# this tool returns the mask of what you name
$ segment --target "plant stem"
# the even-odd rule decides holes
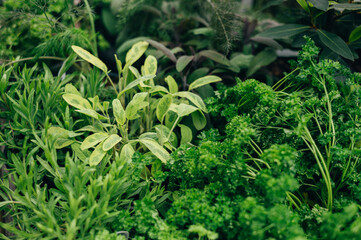
[[[167,140],[168,141],[169,141],[171,134],[172,133],[180,118],[179,116],[178,116],[171,129],[168,135]]]

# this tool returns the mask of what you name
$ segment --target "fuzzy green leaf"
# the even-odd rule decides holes
[[[178,92],[173,95],[176,96],[186,98],[191,102],[197,107],[202,110],[202,111],[207,112],[207,110],[206,106],[201,97],[196,94],[192,93],[193,92],[189,92],[181,91],[183,92]]]
[[[102,149],[103,145],[103,143],[102,143],[98,145],[92,153],[89,158],[89,165],[91,166],[95,166],[99,164],[106,154],[106,153],[107,152]]]
[[[159,121],[162,122],[165,115],[168,111],[170,106],[171,106],[172,102],[172,95],[168,94],[164,96],[163,96],[161,100],[159,102],[156,109],[156,115]]]
[[[147,75],[156,75],[157,69],[157,60],[153,55],[152,57],[151,55],[147,57],[144,63],[144,74]]]
[[[103,146],[103,150],[106,151],[110,150],[111,149],[122,140],[122,138],[116,134],[113,134],[111,135],[104,141]]]
[[[95,133],[85,138],[84,140],[81,144],[80,148],[83,150],[88,149],[96,145],[104,140],[108,137],[108,134],[106,133]]]
[[[116,120],[118,124],[122,126],[126,122],[126,118],[124,109],[121,103],[118,99],[114,99],[112,102],[113,109],[113,113]]]
[[[132,159],[132,157],[135,151],[134,150],[130,143],[126,144],[125,144],[122,149],[120,154],[120,158],[121,160],[125,160],[126,162],[130,162]]]
[[[179,72],[183,71],[186,67],[194,58],[194,56],[181,56],[177,61],[176,66],[176,70]]]
[[[157,157],[164,163],[165,163],[169,160],[170,156],[168,152],[162,147],[154,140],[150,139],[140,139],[139,141],[144,145]]]
[[[98,58],[91,54],[91,53],[80,47],[76,46],[73,45],[72,47],[73,51],[83,59],[92,64],[100,69],[104,72],[107,73],[108,70],[106,65]]]
[[[175,80],[172,76],[167,76],[165,79],[165,81],[168,85],[169,91],[170,93],[174,93],[178,92],[178,85]]]
[[[210,59],[218,63],[228,66],[232,65],[231,64],[230,62],[225,56],[218,52],[213,50],[205,50],[198,53],[199,55]]]
[[[145,100],[148,96],[148,93],[144,92],[145,93],[139,93],[135,94],[133,98],[129,103],[126,108],[125,113],[128,120],[133,120],[139,117],[138,112],[140,110],[147,106],[149,106],[149,102]]]
[[[178,105],[174,104],[171,104],[170,108],[168,109],[176,113],[179,117],[183,117],[188,115],[198,110],[199,109],[195,107],[187,104],[182,103]]]
[[[147,49],[149,45],[149,43],[144,41],[142,41],[133,45],[131,49],[127,52],[126,57],[126,65],[130,66],[131,65],[139,59],[144,53]]]
[[[222,81],[222,79],[220,77],[212,75],[208,75],[208,76],[203,77],[196,80],[189,85],[189,91],[193,90],[194,89],[208,84]]]
[[[67,94],[62,95],[63,99],[70,105],[76,108],[81,110],[84,109],[90,109],[92,108],[90,104],[87,100],[80,96],[75,94],[69,93],[65,93]]]

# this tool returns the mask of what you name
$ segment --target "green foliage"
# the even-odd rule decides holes
[[[353,73],[339,63],[328,60],[316,61],[318,49],[311,40],[307,39],[307,44],[300,53],[297,64],[293,63],[295,70],[277,83],[273,88],[277,89],[283,86],[284,91],[275,91],[261,83],[251,80],[243,82],[232,88],[220,91],[217,98],[208,100],[210,112],[216,118],[224,116],[228,119],[236,119],[238,114],[250,115],[250,122],[255,128],[258,134],[255,139],[263,150],[273,144],[282,144],[287,143],[299,151],[300,157],[295,166],[288,166],[288,169],[297,169],[296,177],[302,182],[308,184],[300,187],[302,194],[298,196],[311,206],[316,202],[331,209],[333,205],[333,200],[338,201],[338,197],[345,197],[343,191],[353,181],[349,178],[359,169],[359,148],[355,145],[359,138],[359,120],[357,116],[360,114],[359,101],[358,73]],[[283,183],[293,189],[296,184],[292,184],[284,178]],[[238,103],[238,105],[229,104],[229,102]],[[348,132],[345,128],[352,129]],[[321,183],[315,179],[321,179]],[[308,198],[312,196],[312,200]]]
[[[203,112],[207,111],[201,98],[190,92],[170,92],[173,88],[169,82],[169,89],[153,83],[157,68],[157,60],[152,56],[148,56],[141,68],[141,73],[132,66],[143,54],[148,46],[148,42],[138,42],[128,51],[124,68],[121,67],[121,62],[117,60],[119,67],[119,92],[108,75],[106,65],[99,59],[80,47],[72,46],[73,50],[82,58],[103,71],[113,86],[118,98],[112,101],[113,119],[109,114],[109,101],[100,102],[98,96],[86,99],[71,85],[67,85],[63,99],[70,105],[76,108],[78,112],[90,117],[88,121],[91,125],[85,125],[80,131],[94,132],[81,141],[81,150],[95,148],[87,160],[90,165],[98,165],[110,150],[121,150],[121,157],[126,157],[127,161],[131,160],[134,150],[139,150],[144,146],[164,163],[169,159],[169,154],[166,149],[174,150],[178,142],[174,130],[183,118],[191,115],[196,128],[200,129],[204,128],[206,122]],[[218,76],[208,76],[194,81],[193,89],[221,80]],[[183,132],[182,139],[192,140],[192,132]],[[69,137],[66,141],[70,144],[76,135]],[[199,115],[194,115],[194,111],[200,111]],[[138,143],[143,146],[135,147]],[[136,88],[140,88],[138,94]],[[157,118],[160,124],[156,124]]]
[[[0,22],[1,26],[0,33],[0,41],[3,43],[0,47],[0,54],[1,62],[20,55],[24,57],[34,56],[50,56],[67,57],[71,52],[70,45],[77,45],[85,47],[89,47],[89,32],[85,26],[83,29],[76,28],[75,25],[80,19],[87,23],[86,14],[81,5],[79,6],[74,5],[73,1],[67,0],[56,1],[52,0],[24,0],[18,1],[6,0],[0,8]]]
[[[286,24],[280,26],[272,27],[261,33],[257,36],[272,39],[279,39],[283,38],[294,39],[293,43],[293,47],[299,47],[301,42],[296,40],[302,35],[306,35],[310,37],[322,47],[321,59],[343,60],[341,59],[344,58],[353,61],[358,58],[357,52],[360,35],[358,33],[358,27],[361,23],[357,13],[361,8],[360,4],[353,2],[343,3],[346,1],[329,1],[325,0],[319,1],[297,1],[304,11],[301,13],[298,11],[300,18],[293,18],[291,17],[285,18]],[[283,3],[277,3],[278,7],[282,7]],[[293,11],[296,11],[297,7],[294,7]]]

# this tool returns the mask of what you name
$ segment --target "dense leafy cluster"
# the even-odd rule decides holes
[[[350,70],[349,65],[355,69],[361,33],[358,18],[341,31],[323,23],[329,16],[335,25],[342,26],[342,20],[352,20],[361,8],[357,2],[300,0],[293,2],[256,0],[249,7],[245,1],[231,0],[143,0],[139,1],[109,0],[60,1],[46,0],[0,1],[0,39],[4,42],[0,50],[0,239],[79,239],[102,240],[149,239],[283,239],[287,240],[324,239],[359,239],[361,234],[361,74]],[[281,50],[282,46],[274,40],[279,37],[283,46],[294,48],[303,44],[302,50],[290,62],[291,69],[279,81],[280,67],[288,68],[278,56],[293,56],[290,49]],[[304,11],[308,16],[294,14],[286,26],[267,19],[272,16],[285,22],[290,14]],[[289,7],[292,11],[274,14],[274,9],[282,5]]]

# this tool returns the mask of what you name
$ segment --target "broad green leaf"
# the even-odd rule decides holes
[[[165,81],[168,85],[169,91],[170,93],[174,93],[178,92],[178,86],[175,80],[172,76],[167,76],[165,79]]]
[[[149,39],[149,37],[140,36],[142,37],[137,37],[126,41],[117,49],[116,53],[119,55],[123,55],[124,52],[130,49],[131,49],[132,46],[137,43],[141,41],[143,41]],[[114,2],[113,0],[112,2]]]
[[[176,96],[186,98],[191,102],[197,107],[202,110],[202,111],[207,112],[207,110],[206,106],[201,97],[196,94],[192,93],[193,92],[189,92],[181,91],[183,92],[178,92],[173,95]]]
[[[100,69],[104,72],[107,73],[108,70],[106,65],[98,58],[91,54],[91,53],[80,47],[76,46],[73,45],[72,47],[73,51],[83,59],[92,64]]]
[[[165,163],[169,160],[170,156],[168,152],[162,147],[154,140],[148,139],[140,139],[139,141],[144,145],[157,157],[164,163]]]
[[[149,45],[149,43],[145,41],[141,41],[133,45],[131,49],[127,52],[126,57],[126,63],[129,67],[131,65],[139,59],[144,53],[147,49]]]
[[[123,139],[118,135],[116,134],[113,134],[111,135],[104,141],[103,146],[103,150],[106,151],[110,150],[111,149]]]
[[[191,90],[208,84],[222,81],[222,79],[220,77],[212,75],[208,75],[208,76],[203,77],[196,80],[189,85],[189,91],[191,91]]]
[[[121,103],[118,99],[114,99],[112,102],[113,112],[113,114],[118,124],[122,126],[126,122],[126,118],[124,109]]]
[[[144,63],[144,71],[145,75],[156,75],[157,69],[157,61],[155,57],[150,55],[150,56],[147,57]]]
[[[150,92],[153,93],[161,92],[162,93],[167,93],[165,94],[169,93],[168,89],[162,86],[158,85],[157,85],[153,87],[152,88]]]
[[[69,137],[68,130],[65,129],[57,126],[53,126],[48,129],[47,134],[53,136],[55,138],[59,138],[59,137],[63,138],[67,138]]]
[[[178,125],[181,129],[181,144],[191,142],[193,137],[192,130],[187,126],[182,124],[178,124]]]
[[[178,105],[174,104],[171,104],[170,108],[168,109],[176,113],[179,117],[183,117],[188,115],[198,110],[199,109],[195,107],[187,104],[182,103]]]
[[[119,94],[118,96],[120,96],[127,91],[135,87],[141,83],[139,82],[143,82],[154,78],[156,76],[154,75],[146,75],[148,76],[144,76],[137,79],[128,84]]]
[[[81,144],[80,148],[83,150],[88,149],[95,146],[96,145],[101,142],[105,140],[108,136],[108,134],[106,133],[95,133],[85,138],[83,142]]]
[[[205,76],[209,73],[210,69],[205,67],[201,67],[203,68],[199,68],[195,70],[188,76],[187,81],[189,83],[190,83],[197,79]]]
[[[164,145],[168,140],[173,146],[177,146],[178,145],[178,141],[177,136],[174,132],[174,130],[171,134],[169,139],[167,139],[168,136],[170,132],[170,129],[167,127],[163,125],[158,125],[154,126],[154,128],[156,131],[156,135],[155,140],[158,140],[159,143],[163,143]]]
[[[93,110],[94,109],[79,109],[81,110],[76,110],[76,111],[86,115],[93,118],[102,120],[107,119],[107,118]]]
[[[141,78],[141,74],[139,73],[138,69],[134,68],[136,67],[130,66],[129,65],[129,70],[132,72],[136,79],[137,79]]]
[[[142,134],[137,138],[140,139],[150,139],[157,140],[157,133],[153,132],[146,132]]]
[[[333,8],[338,11],[339,11],[343,12],[341,11],[347,10],[354,11],[361,10],[361,4],[357,3],[337,3],[339,4],[335,4],[330,8]]]
[[[274,39],[287,38],[292,36],[303,32],[310,29],[310,27],[305,25],[295,24],[286,24],[284,25],[275,27],[268,29],[265,31],[261,33],[256,35],[256,37],[270,38]]]
[[[358,40],[359,38],[360,40],[361,34],[361,25],[359,26],[353,30],[349,36],[349,41],[350,43]]]
[[[177,61],[176,65],[176,69],[178,72],[182,72],[185,67],[194,59],[194,56],[181,56]]]
[[[306,1],[307,0],[297,0],[297,1],[302,8],[307,12],[309,13],[310,12],[308,4]]]
[[[162,44],[153,40],[147,40],[148,43],[152,45],[152,46],[165,54],[171,61],[175,63],[177,60],[177,59],[171,50],[166,47]]]
[[[123,70],[122,65],[122,63],[118,58],[116,54],[114,54],[116,62],[118,72],[119,76],[121,74]]]
[[[64,88],[65,93],[75,94],[76,95],[81,96],[81,94],[71,83],[67,83],[69,84],[66,84],[65,89]]]
[[[198,53],[199,55],[210,59],[216,62],[224,65],[229,66],[231,65],[229,60],[223,55],[216,51],[212,50],[205,50]]]
[[[327,10],[329,6],[329,1],[327,0],[308,0],[314,7],[323,11],[327,11]]]
[[[253,55],[237,54],[239,55],[237,55],[231,59],[232,66],[233,65],[235,65],[241,68],[241,69],[248,68],[250,65],[251,60],[252,62]]]
[[[193,112],[191,116],[192,116],[192,120],[194,125],[197,130],[201,130],[202,129],[207,125],[207,121],[204,115],[201,111],[196,111],[194,112]]]
[[[78,109],[90,109],[92,108],[90,104],[87,100],[80,96],[75,94],[69,93],[67,93],[62,95],[63,99],[70,105]]]
[[[326,46],[336,53],[340,55],[345,58],[349,59],[353,61],[354,59],[353,55],[347,44],[337,35],[326,31],[324,30],[318,29],[317,32],[320,39]]]
[[[106,154],[106,153],[107,152],[102,149],[103,145],[103,143],[100,143],[94,150],[91,154],[89,158],[89,165],[91,166],[95,166],[99,164]]]
[[[120,154],[120,158],[121,160],[125,160],[126,162],[130,162],[132,159],[132,157],[135,151],[134,150],[130,143],[126,144],[125,144],[122,149]]]
[[[88,125],[84,127],[83,127],[80,129],[76,130],[76,132],[83,131],[96,132],[100,132],[102,131],[102,127],[98,125]]]
[[[247,72],[247,76],[250,76],[254,74],[258,69],[271,63],[278,58],[275,52],[271,50],[264,50],[256,55],[252,60],[250,64],[250,67]]]
[[[139,117],[138,112],[140,110],[147,106],[149,106],[149,102],[147,101],[148,93],[146,92],[142,93],[139,93],[135,94],[133,98],[129,103],[127,106],[125,111],[126,117],[129,120],[133,120]]]
[[[57,149],[61,149],[66,147],[70,145],[76,141],[70,139],[64,138],[57,138],[57,139],[54,144],[54,147]]]
[[[170,94],[166,94],[168,95],[163,96],[161,100],[159,102],[156,109],[156,115],[159,121],[162,122],[165,115],[168,111],[170,106],[172,103],[172,95]]]
[[[264,44],[271,47],[271,48],[278,49],[282,49],[283,47],[278,42],[273,39],[264,37],[255,36],[255,37],[250,38],[250,40],[263,44]]]

